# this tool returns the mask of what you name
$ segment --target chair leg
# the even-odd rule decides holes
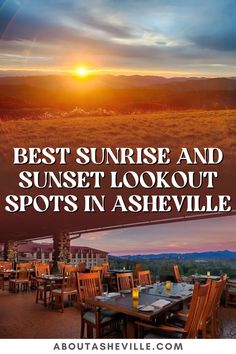
[[[62,294],[61,299],[61,310],[63,314],[64,311],[64,297]]]
[[[92,339],[93,337],[93,326],[87,322],[86,321],[87,327],[86,325],[87,329],[87,338]]]
[[[211,322],[211,338],[216,339],[217,337],[217,330],[216,327],[217,329],[216,319],[214,315]]]
[[[202,334],[202,338],[205,338],[206,340],[207,336],[206,323],[207,322],[202,323],[202,327],[201,330]]]
[[[80,335],[80,339],[84,338],[85,323],[84,322],[82,315],[81,316],[81,320]]]
[[[43,291],[42,296],[43,294],[43,300],[45,308],[47,305],[47,295],[46,288],[44,288]]]
[[[52,293],[51,295],[51,306],[52,310],[54,306],[54,297]]]
[[[102,338],[101,337],[101,329],[99,325],[97,324],[95,329],[96,333],[96,339]]]

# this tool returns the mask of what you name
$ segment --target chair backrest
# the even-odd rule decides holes
[[[39,277],[45,275],[50,275],[50,268],[49,264],[37,264],[39,265],[35,265],[35,273],[36,277]]]
[[[65,265],[65,263],[60,261],[57,261],[57,266],[59,273],[63,274],[63,269]]]
[[[62,287],[62,291],[68,289],[73,290],[77,290],[77,274],[79,271],[79,269],[71,265],[65,265],[63,269],[63,278]]]
[[[116,275],[117,281],[117,285],[118,291],[127,290],[129,290],[133,288],[134,287],[133,274],[131,273],[117,273]]]
[[[187,320],[184,329],[186,330],[187,334],[187,338],[197,338],[198,332],[202,318],[203,313],[207,299],[210,284],[199,285],[201,284],[195,282],[192,299],[191,303]]]
[[[15,274],[15,279],[20,280],[29,280],[30,278],[30,272],[28,268],[25,268],[22,267],[18,268]]]
[[[102,263],[102,265],[101,265],[103,269],[103,273],[108,273],[109,271],[109,263]]]
[[[101,280],[102,281],[103,281],[103,277],[104,273],[103,268],[102,266],[93,266],[90,268],[90,272],[98,272],[100,276]]]
[[[138,272],[138,279],[139,285],[143,286],[147,285],[151,285],[152,284],[151,279],[150,271],[148,270],[144,270],[146,271],[142,271]]]
[[[134,276],[136,280],[137,278],[138,280],[138,273],[143,270],[143,265],[139,263],[135,264]]]
[[[207,300],[205,304],[202,316],[202,322],[206,322],[205,323],[212,317],[213,313],[217,310],[218,302],[220,298],[222,293],[222,289],[224,281],[223,280],[215,281],[208,280],[209,288],[207,296]]]
[[[174,273],[177,284],[178,283],[182,282],[182,278],[179,270],[179,266],[177,264],[173,266]]]
[[[0,267],[4,268],[5,269],[12,269],[13,267],[13,266],[12,262],[4,261],[2,262],[0,262]]]
[[[4,279],[3,275],[0,274],[0,289],[4,290]]]
[[[221,297],[223,293],[223,292],[226,287],[227,281],[228,283],[229,278],[227,274],[225,274],[220,277],[220,278],[222,281],[222,286],[220,294],[219,292],[219,297],[218,302],[219,300],[219,306],[220,304]]]
[[[102,287],[100,277],[98,272],[90,273],[82,273],[78,272],[77,275],[77,282],[78,286],[79,298],[80,302],[84,302],[86,298],[94,296],[101,295],[102,293]]]
[[[86,271],[86,262],[80,262],[79,265],[79,271],[83,273],[84,272]]]
[[[31,263],[27,262],[28,263],[24,262],[26,263],[17,263],[16,265],[16,269],[27,268],[25,269],[30,269],[32,267]]]

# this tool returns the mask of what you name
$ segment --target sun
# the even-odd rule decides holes
[[[89,74],[89,70],[87,68],[83,67],[80,67],[75,69],[75,74],[81,77],[84,77],[88,75]]]

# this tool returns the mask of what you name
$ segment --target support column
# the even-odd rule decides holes
[[[16,242],[11,240],[9,241],[4,243],[4,261],[14,262],[17,261],[17,249]]]
[[[60,232],[60,233],[53,235],[53,267],[54,271],[57,271],[57,261],[60,261],[65,263],[69,263],[70,261],[70,242],[69,233],[65,232]]]

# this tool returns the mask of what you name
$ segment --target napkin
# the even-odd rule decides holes
[[[149,312],[150,311],[154,311],[154,307],[151,305],[146,305],[148,306],[143,306],[138,308],[139,311]]]
[[[160,299],[158,300],[151,304],[151,305],[156,307],[161,308],[171,303],[170,301],[164,299]]]

